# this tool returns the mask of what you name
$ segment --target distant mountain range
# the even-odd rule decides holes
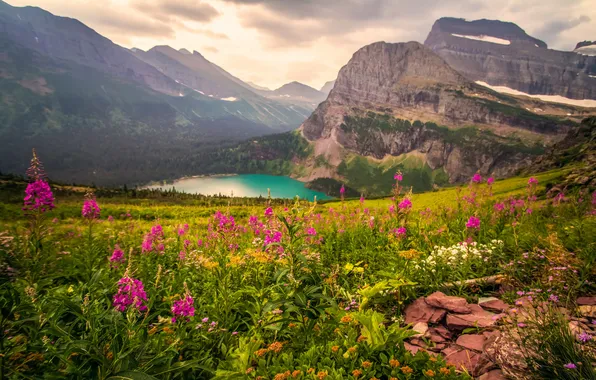
[[[293,83],[267,96],[204,58],[200,53],[158,45],[146,52],[139,49],[127,49],[117,45],[75,19],[55,16],[37,7],[13,7],[0,0],[0,140],[0,170],[23,174],[32,147],[36,147],[56,179],[106,184],[145,181],[192,170],[183,163],[184,157],[205,149],[213,149],[224,140],[227,144],[248,137],[296,129],[325,97],[314,89],[302,98],[299,90],[285,96],[284,91],[306,86]]]

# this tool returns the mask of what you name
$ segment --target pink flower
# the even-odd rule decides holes
[[[536,178],[532,177],[530,177],[528,181],[529,186],[530,185],[534,184],[538,184],[538,180]]]
[[[194,300],[189,293],[185,298],[175,301],[171,309],[172,313],[174,316],[172,319],[172,323],[176,323],[177,317],[191,317],[195,315]]]
[[[317,232],[314,227],[309,227],[307,230],[307,234],[311,236],[315,236],[317,233]]]
[[[108,215],[108,220],[109,222],[113,222],[114,220],[114,218],[110,215],[109,217]]]
[[[481,224],[480,219],[475,217],[476,216],[471,216],[466,224],[466,227],[470,229],[479,229]]]
[[[494,179],[493,177],[489,177],[487,180],[487,183],[488,185],[492,185],[494,183]]]
[[[28,184],[25,191],[24,204],[23,211],[36,211],[45,212],[55,208],[54,203],[54,197],[49,185],[43,180],[40,179]]]
[[[565,364],[564,367],[568,369],[575,369],[578,367],[573,363],[567,363],[569,364]]]
[[[273,211],[271,207],[267,207],[264,214],[266,216],[271,216],[273,215]]]
[[[163,235],[163,230],[162,226],[158,224],[158,225],[153,226],[151,229],[151,235],[153,235],[155,237],[162,237]]]
[[[403,178],[402,174],[398,172],[398,174],[397,172],[394,176],[394,180],[398,181],[402,181],[403,179]]]
[[[398,207],[402,210],[408,210],[412,208],[412,203],[409,198],[404,198],[398,205]]]
[[[345,193],[345,187],[342,183],[342,185],[340,189],[340,195],[342,195],[342,197]]]
[[[475,183],[480,183],[482,181],[482,177],[479,173],[475,173],[473,177],[472,178],[472,182]]]
[[[122,262],[125,260],[124,256],[124,252],[122,251],[118,245],[116,245],[112,254],[112,255],[109,260],[111,262]]]
[[[497,211],[503,211],[505,207],[504,203],[496,203],[494,206],[494,210]]]
[[[118,311],[123,312],[127,310],[127,308],[132,307],[142,312],[148,308],[142,303],[147,300],[147,298],[143,283],[139,280],[125,276],[118,281],[119,288],[117,294],[113,296],[113,305]]]
[[[396,229],[395,232],[398,237],[402,237],[406,235],[407,231],[405,227],[400,227]]]
[[[146,253],[152,251],[153,247],[153,235],[149,234],[147,234],[144,239],[141,246],[143,254],[144,253]]]
[[[98,219],[100,216],[100,208],[97,203],[94,197],[89,197],[84,201],[81,213],[83,217],[90,220],[94,219]]]
[[[578,339],[583,343],[586,343],[592,340],[593,339],[591,335],[587,334],[585,331],[578,335]]]

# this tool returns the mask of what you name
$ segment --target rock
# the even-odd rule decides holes
[[[446,341],[451,338],[451,334],[447,329],[442,326],[438,326],[437,328],[433,327],[429,328],[428,333],[428,338],[432,341],[436,343],[441,343]]]
[[[461,336],[456,340],[456,344],[464,348],[477,351],[482,351],[484,344],[486,340],[485,336],[478,334],[466,334]]]
[[[418,346],[411,344],[407,342],[404,342],[404,345],[405,349],[412,353],[412,355],[415,355],[419,350],[425,351],[424,349]]]
[[[412,328],[412,330],[418,332],[417,336],[422,336],[427,332],[429,328],[427,323],[423,322],[417,322]]]
[[[496,322],[495,314],[486,311],[477,305],[470,305],[472,312],[469,314],[447,314],[446,321],[447,327],[451,330],[462,330],[466,328],[475,327],[484,328],[493,326]]]
[[[423,297],[416,299],[412,304],[407,306],[404,312],[405,318],[405,323],[409,324],[413,324],[419,322],[428,323],[432,321],[438,321],[431,323],[436,323],[442,319],[446,312],[445,310],[438,309],[431,306],[426,303]]]
[[[498,313],[502,313],[506,311],[511,307],[500,299],[493,297],[489,297],[491,298],[480,299],[478,303],[482,308],[489,311]]]
[[[455,313],[462,314],[466,314],[471,312],[470,308],[467,302],[464,298],[460,297],[448,296],[441,292],[436,292],[425,298],[426,303],[434,307],[444,309]]]
[[[454,351],[450,350],[446,353],[445,359],[447,363],[453,365],[458,370],[466,370],[471,373],[473,372],[477,364],[481,354],[469,350],[463,349],[459,349]],[[445,353],[446,349],[442,352]]]
[[[579,305],[588,305],[592,306],[596,305],[596,296],[592,296],[590,297],[579,297],[576,302],[578,306]]]
[[[500,369],[496,369],[488,372],[482,375],[477,379],[479,380],[506,380],[506,378],[503,373]]]
[[[590,305],[584,305],[578,307],[578,311],[582,316],[587,317],[596,318],[596,306]]]
[[[475,368],[474,367],[473,375],[475,376],[479,376],[491,370],[495,369],[499,368],[498,367],[495,363],[490,360],[490,358],[487,353],[483,352],[484,353],[481,353]]]

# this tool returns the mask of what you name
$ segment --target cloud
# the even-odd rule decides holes
[[[567,31],[576,27],[581,24],[586,23],[591,21],[590,17],[583,15],[576,18],[560,20],[555,20],[545,23],[543,27],[539,29],[535,32],[538,37],[548,40],[557,40],[563,32]]]
[[[220,51],[215,47],[211,46],[206,46],[208,47],[204,47],[203,50],[206,51],[213,53],[216,53]]]

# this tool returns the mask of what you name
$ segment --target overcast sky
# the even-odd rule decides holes
[[[318,0],[34,0],[7,0],[14,6],[33,5],[41,7],[57,15],[76,18],[122,46],[148,49],[156,45],[166,44],[178,49],[198,50],[207,58],[241,79],[272,88],[294,80],[319,88],[327,81],[335,79],[338,71],[360,47],[376,41],[399,42],[414,40],[423,42],[436,19],[445,16],[473,19],[488,18],[515,22],[529,34],[545,41],[553,49],[572,50],[577,42],[588,39],[596,41],[596,8],[595,0]]]

